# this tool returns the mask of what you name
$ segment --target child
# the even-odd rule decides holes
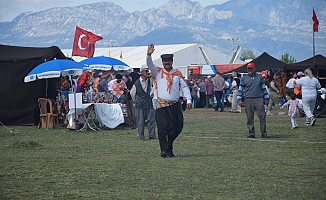
[[[290,93],[289,95],[291,98],[291,100],[288,100],[284,105],[283,103],[282,108],[288,106],[288,114],[290,117],[292,125],[292,127],[291,129],[297,128],[298,126],[296,122],[296,117],[299,117],[299,108],[301,109],[304,107],[298,102],[300,101],[296,100],[296,95],[294,93]]]

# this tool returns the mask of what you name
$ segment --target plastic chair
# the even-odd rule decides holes
[[[40,120],[39,127],[41,126],[47,130],[50,128],[51,128],[56,124],[58,124],[58,114],[54,113],[54,109],[55,101],[51,99],[43,98],[39,98],[38,100],[40,112]]]

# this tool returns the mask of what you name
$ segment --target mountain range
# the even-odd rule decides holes
[[[72,48],[76,25],[97,35],[101,35],[104,38],[96,43],[96,47],[119,46],[134,46],[147,45],[151,43],[160,44],[196,43],[208,46],[231,56],[232,50],[239,46],[244,50],[252,50],[256,56],[266,52],[279,60],[283,54],[288,53],[298,61],[306,59],[313,55],[313,30],[312,11],[313,5],[319,21],[319,32],[314,33],[315,46],[316,54],[326,54],[326,27],[324,23],[326,19],[326,1],[316,0],[231,0],[224,3],[202,7],[199,2],[187,0],[171,0],[160,7],[129,13],[119,6],[111,2],[102,2],[71,7],[57,7],[38,12],[28,12],[20,14],[10,22],[0,22],[0,43],[5,45],[41,47],[56,46],[62,49]]]

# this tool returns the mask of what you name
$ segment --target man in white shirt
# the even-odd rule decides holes
[[[158,127],[158,135],[162,157],[174,157],[173,151],[173,142],[178,136],[181,132],[183,128],[183,116],[181,108],[179,101],[180,93],[181,89],[187,100],[187,108],[191,109],[192,106],[191,101],[191,97],[189,89],[183,77],[182,73],[178,70],[172,67],[173,59],[173,54],[165,54],[161,55],[162,61],[164,68],[160,67],[156,67],[153,62],[151,56],[155,49],[153,43],[148,46],[146,62],[149,68],[153,75],[154,85],[157,89],[157,107],[155,115],[156,122]]]

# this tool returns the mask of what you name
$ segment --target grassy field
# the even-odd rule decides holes
[[[136,130],[129,130],[127,125],[122,125],[113,130],[75,132],[64,129],[58,129],[46,130],[28,126],[9,127],[19,132],[13,137],[4,127],[0,127],[0,160],[1,164],[0,173],[0,199],[141,199],[145,200],[156,199],[187,199],[191,200],[212,199],[326,199],[326,118],[317,118],[316,126],[310,127],[304,126],[305,118],[298,118],[299,128],[291,130],[289,116],[267,116],[267,131],[271,139],[260,139],[258,118],[255,116],[256,139],[247,139],[246,117],[244,113],[215,112],[211,109],[193,109],[184,113],[185,119],[185,125],[183,131],[174,143],[175,158],[160,158],[158,140],[141,141]]]

